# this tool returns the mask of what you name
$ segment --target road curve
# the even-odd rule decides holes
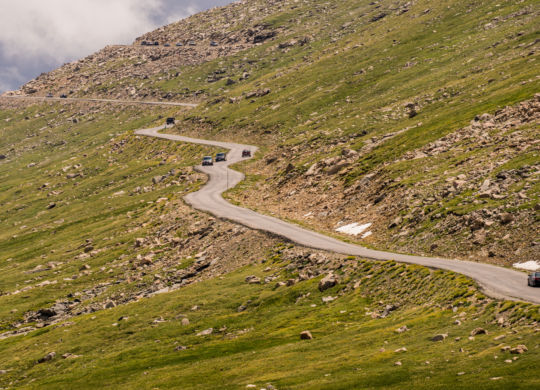
[[[209,175],[209,181],[201,190],[188,194],[185,198],[186,202],[197,209],[211,213],[217,217],[227,219],[255,229],[266,231],[285,238],[304,246],[344,254],[379,260],[394,260],[399,262],[416,264],[434,268],[449,270],[468,276],[476,280],[487,294],[496,298],[516,299],[540,304],[540,289],[528,287],[526,275],[521,272],[488,264],[457,260],[406,255],[374,250],[341,241],[300,227],[269,216],[259,214],[253,211],[230,204],[221,196],[224,191],[235,186],[244,179],[244,175],[239,172],[229,169],[228,166],[242,160],[242,150],[247,149],[251,151],[252,155],[258,150],[255,146],[224,142],[204,140],[169,134],[159,133],[163,126],[149,129],[137,130],[135,134],[176,141],[214,146],[231,150],[227,156],[228,161],[217,163],[209,167],[196,166],[197,170]]]
[[[145,101],[139,101],[119,100],[109,99],[87,98],[70,98],[48,97],[31,96],[17,95],[10,96],[9,94],[4,96],[0,96],[0,98],[27,100],[50,101],[73,102],[90,102],[111,103],[118,104],[141,105],[166,106],[186,107],[190,107],[192,108],[197,106],[197,104],[190,103],[174,102]]]

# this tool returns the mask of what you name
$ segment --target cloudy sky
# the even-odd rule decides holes
[[[19,88],[23,84],[43,72],[49,71],[66,62],[70,62],[90,54],[109,44],[123,44],[130,43],[137,37],[160,26],[173,22],[205,9],[232,2],[232,0],[0,0],[0,92]]]

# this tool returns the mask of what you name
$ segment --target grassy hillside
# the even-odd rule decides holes
[[[321,293],[317,287],[320,278],[298,281],[299,274],[322,256],[277,246],[263,258],[264,264],[250,266],[221,278],[198,283],[171,294],[161,295],[129,305],[82,316],[62,325],[44,329],[28,336],[2,341],[0,365],[8,370],[0,380],[17,388],[105,388],[162,389],[171,388],[196,389],[209,388],[236,389],[254,385],[266,389],[435,388],[529,388],[537,386],[538,340],[531,319],[538,321],[538,308],[521,304],[493,302],[474,291],[474,285],[466,279],[447,272],[431,272],[420,267],[347,259],[337,260],[341,267],[337,272],[340,280],[338,285]],[[529,351],[522,354],[503,352],[501,348],[525,344]],[[269,282],[261,284],[249,284],[244,280],[253,274]],[[300,332],[311,331],[313,340],[300,340]],[[297,283],[289,287],[275,283],[295,278]],[[36,361],[52,352],[56,354],[52,360],[41,363]],[[487,334],[470,335],[476,328],[482,328]],[[445,334],[443,341],[431,341],[438,334]],[[322,303],[328,297],[335,297],[332,302]]]
[[[330,233],[341,223],[373,223],[373,235],[361,243],[398,251],[464,257],[506,265],[539,257],[536,239],[538,194],[538,127],[539,123],[538,90],[538,8],[531,2],[454,1],[450,2],[342,2],[332,6],[315,0],[288,5],[264,22],[281,32],[275,39],[235,56],[193,68],[183,68],[179,77],[155,84],[170,92],[186,84],[190,88],[204,88],[210,99],[204,107],[189,113],[180,131],[189,126],[195,134],[255,143],[264,146],[264,158],[243,168],[251,175],[250,186],[231,196],[235,201]],[[223,79],[214,83],[203,82],[218,68]],[[481,220],[481,232],[470,228],[472,220]],[[486,180],[491,182],[492,195],[481,189]],[[512,215],[511,223],[501,223],[506,212]],[[432,154],[425,152],[442,146],[444,150]],[[496,115],[506,106],[513,106],[503,115]]]
[[[247,180],[226,195],[234,202],[367,246],[416,253],[467,258],[504,265],[540,258],[538,239],[539,147],[538,8],[533,1],[374,1],[250,0],[197,15],[146,34],[128,46],[113,46],[42,76],[23,87],[20,93],[40,95],[47,93],[136,99],[191,100],[202,103],[196,109],[115,107],[98,104],[0,102],[0,368],[0,388],[142,388],[223,389],[477,388],[494,389],[539,387],[539,306],[484,297],[473,281],[450,272],[335,255],[296,247],[273,237],[191,210],[182,198],[207,180],[190,167],[215,149],[134,136],[133,129],[160,125],[168,115],[179,118],[176,133],[257,144],[261,152],[237,167],[247,173]],[[337,233],[336,228],[350,223],[371,224],[364,238]],[[142,39],[159,40],[159,48],[140,47]],[[164,47],[163,43],[192,41],[195,45]],[[336,286],[318,287],[333,274]],[[301,331],[311,331],[312,340],[300,339]]]

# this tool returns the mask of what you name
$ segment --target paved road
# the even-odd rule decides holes
[[[209,181],[200,191],[186,195],[185,200],[196,209],[208,212],[218,217],[230,220],[258,230],[267,231],[308,247],[379,260],[393,260],[406,263],[412,263],[434,268],[449,270],[463,274],[476,280],[488,295],[498,298],[516,299],[540,304],[540,288],[532,288],[527,286],[526,273],[482,263],[438,258],[404,255],[374,250],[351,244],[314,232],[269,216],[259,214],[251,210],[232,205],[222,198],[222,193],[242,181],[245,177],[242,173],[229,169],[228,166],[242,160],[241,154],[243,149],[248,149],[254,154],[258,148],[254,146],[223,142],[203,140],[175,135],[159,133],[164,127],[159,127],[150,129],[138,130],[136,134],[176,141],[208,145],[229,149],[228,161],[217,163],[211,167],[197,166],[197,170],[209,175]]]
[[[0,98],[12,99],[27,100],[50,101],[73,102],[94,102],[111,103],[118,104],[141,105],[168,106],[194,107],[198,104],[175,102],[144,101],[115,100],[113,99],[83,98],[63,98],[55,97],[47,98],[49,97],[27,96],[15,95],[13,96],[0,96]]]

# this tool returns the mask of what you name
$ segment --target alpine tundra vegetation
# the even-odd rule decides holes
[[[247,177],[224,195],[230,202],[356,244],[392,252],[458,259],[517,269],[520,265],[540,269],[539,213],[540,121],[540,8],[534,0],[342,0],[245,0],[197,14],[143,35],[129,45],[115,45],[44,74],[0,98],[0,389],[372,389],[530,389],[540,387],[540,305],[490,294],[474,280],[457,273],[392,261],[379,261],[303,247],[287,239],[197,211],[184,202],[184,196],[202,188],[209,179],[196,168],[204,157],[228,152],[222,148],[143,137],[134,131],[164,125],[168,117],[176,119],[165,132],[257,146],[260,150],[234,166]],[[173,102],[192,103],[195,107],[164,105]]]

